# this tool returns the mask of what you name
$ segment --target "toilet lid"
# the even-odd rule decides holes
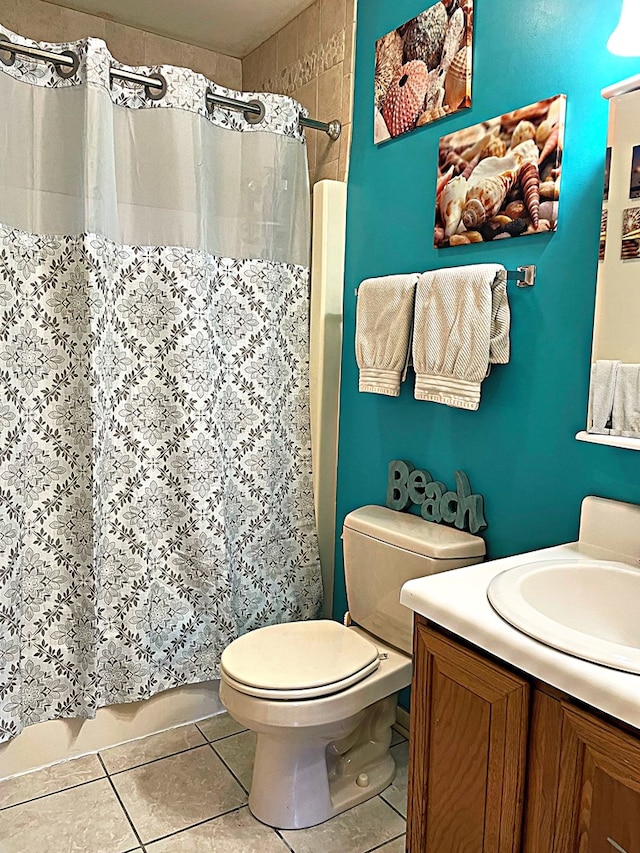
[[[221,660],[221,671],[230,685],[241,692],[260,697],[282,699],[310,698],[333,694],[363,679],[379,666],[378,650],[374,644],[343,625],[330,620],[315,620],[270,626],[253,631],[235,640],[224,650]]]

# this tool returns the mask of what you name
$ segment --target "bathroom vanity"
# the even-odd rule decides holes
[[[621,671],[565,654],[517,630],[500,617],[488,601],[486,590],[496,576],[525,562],[621,560],[638,572],[640,507],[589,497],[582,504],[580,541],[409,582],[402,588],[401,601],[415,612],[407,846],[410,853],[610,853],[636,853],[640,843],[640,674]],[[588,592],[576,584],[574,610],[579,614]]]

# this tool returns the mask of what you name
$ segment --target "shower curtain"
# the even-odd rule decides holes
[[[58,717],[91,717],[100,706],[143,699],[165,688],[218,677],[221,650],[238,635],[265,624],[318,616],[321,594],[313,505],[308,404],[308,316],[309,195],[305,143],[298,124],[299,105],[286,97],[259,94],[267,112],[259,124],[219,107],[207,108],[207,92],[247,99],[186,69],[167,66],[131,69],[116,62],[100,39],[53,45],[32,42],[0,28],[0,38],[78,56],[77,69],[60,73],[53,64],[0,52],[0,618],[0,740],[14,736],[26,725]],[[113,69],[161,76],[167,93],[110,77]]]

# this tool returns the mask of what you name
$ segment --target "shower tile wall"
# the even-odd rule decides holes
[[[189,67],[221,85],[242,90],[242,63],[239,59],[150,33],[96,16],[90,15],[40,0],[0,0],[0,23],[21,35],[41,41],[68,41],[90,36],[104,39],[115,58],[124,63],[133,65],[170,64]]]
[[[346,180],[351,133],[353,74],[352,70],[355,29],[355,0],[318,0],[312,5],[243,59],[243,89],[250,91],[266,90],[293,96],[308,108],[311,116],[323,120],[340,119],[344,125],[340,141],[333,143],[325,134],[311,132],[307,134],[311,182],[326,178]]]

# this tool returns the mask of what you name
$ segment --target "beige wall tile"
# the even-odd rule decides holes
[[[144,37],[142,31],[115,23],[110,21],[106,21],[106,42],[111,53],[120,63],[132,65],[145,65],[145,52]]]
[[[298,57],[301,58],[312,51],[317,49],[320,42],[320,4],[321,0],[316,0],[316,2],[299,15],[297,19],[298,23]]]
[[[297,60],[298,56],[298,19],[296,18],[278,32],[276,36],[277,48],[277,70],[280,72]]]
[[[96,16],[87,14],[70,9],[64,9],[58,6],[60,13],[60,26],[63,32],[62,40],[69,41],[77,40],[90,37],[105,39],[105,20]]]
[[[355,46],[356,26],[355,22],[350,22],[348,18],[345,28],[344,49],[344,61],[346,70],[352,72],[354,71],[355,61]]]
[[[339,63],[323,73],[318,78],[318,117],[322,120],[328,121],[335,118],[341,119],[343,114],[343,64]]]
[[[338,180],[338,159],[319,164],[319,165],[316,171],[316,181],[327,179],[334,180]]]
[[[277,76],[277,39],[275,35],[267,40],[253,52],[257,54],[258,60],[258,78],[261,82],[263,88],[267,81],[272,80]]]
[[[277,33],[257,48],[243,60],[243,89],[251,91],[258,91],[267,88],[268,81],[274,81],[277,74]]]
[[[0,4],[0,23],[7,28],[22,35],[24,33],[19,33],[19,29],[25,17],[19,13],[18,0],[3,0]]]
[[[342,125],[342,130],[339,142],[340,150],[338,165],[338,180],[347,181],[350,156],[351,142],[352,126],[350,122]]]
[[[311,118],[316,118],[318,114],[318,79],[314,79],[295,90],[292,96],[302,104],[309,112]]]
[[[223,86],[237,90],[242,90],[243,86],[242,75],[242,63],[240,59],[222,54],[214,54],[217,56],[218,70],[215,82]]]
[[[342,92],[342,105],[341,120],[344,125],[352,121],[353,105],[353,74],[349,73],[345,73],[343,77]],[[343,68],[348,68],[345,64]]]
[[[196,46],[184,44],[183,56],[185,66],[196,72],[204,75],[210,80],[218,83],[219,57],[217,53]]]
[[[320,39],[322,42],[326,41],[334,34],[344,29],[346,20],[346,0],[321,0],[320,21]]]
[[[144,39],[144,64],[149,65],[166,64],[180,66],[184,65],[184,43],[170,39],[151,33],[145,32],[143,37]]]
[[[21,35],[40,41],[64,41],[61,8],[51,4],[37,0],[20,0],[15,11],[15,21],[13,29]]]
[[[252,91],[259,89],[259,56],[255,50],[242,60],[242,88],[246,91]]]
[[[41,41],[73,41],[90,36],[105,38],[105,21],[97,17],[36,0],[0,0],[0,23],[21,35]]]

